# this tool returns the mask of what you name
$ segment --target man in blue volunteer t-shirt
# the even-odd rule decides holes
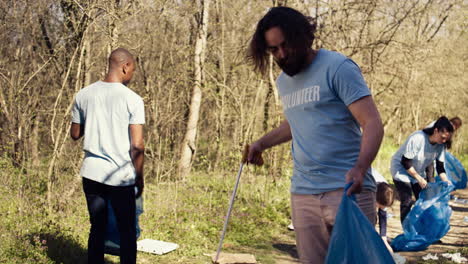
[[[276,7],[271,9],[259,22],[250,44],[249,56],[252,60],[257,71],[265,73],[267,69],[269,53],[273,56],[277,64],[283,71],[277,79],[277,86],[282,102],[286,119],[278,127],[251,144],[248,161],[254,164],[262,164],[261,153],[268,148],[292,140],[292,153],[294,165],[291,187],[292,216],[299,256],[302,263],[322,263],[326,257],[329,240],[344,187],[347,182],[354,181],[347,194],[355,193],[360,208],[372,223],[375,224],[375,182],[370,172],[370,165],[377,153],[383,137],[383,129],[380,116],[358,66],[350,59],[341,54],[323,49],[315,50],[311,48],[314,38],[315,26],[301,13],[293,9],[285,7]]]
[[[140,196],[144,187],[143,174],[144,151],[143,126],[145,122],[144,105],[142,98],[126,86],[132,78],[135,67],[135,61],[133,57],[127,50],[120,48],[113,51],[109,58],[109,70],[103,81],[98,81],[80,90],[75,98],[72,113],[71,137],[76,141],[84,135],[83,148],[85,155],[80,173],[83,178],[83,187],[90,216],[91,228],[88,243],[88,263],[99,264],[104,263],[104,241],[107,219],[107,202],[111,202],[117,222],[120,238],[120,260],[122,264],[136,264],[136,210],[135,198]]]

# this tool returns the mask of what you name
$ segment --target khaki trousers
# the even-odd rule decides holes
[[[334,191],[313,195],[291,194],[292,219],[296,236],[296,243],[299,256],[301,263],[306,264],[319,264],[324,262],[326,257],[329,242],[338,208],[340,204],[343,194],[343,189],[339,189]],[[365,190],[361,193],[356,195],[356,201],[363,212],[374,226],[376,222],[376,215],[375,192]]]

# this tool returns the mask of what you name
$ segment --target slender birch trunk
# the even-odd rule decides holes
[[[182,145],[181,152],[181,157],[179,163],[179,176],[183,178],[190,173],[193,158],[196,151],[196,146],[197,128],[199,116],[202,97],[202,92],[201,88],[203,84],[203,75],[204,55],[206,47],[208,23],[209,11],[209,5],[211,0],[203,0],[201,3],[201,10],[199,14],[197,38],[196,38],[194,58],[194,83],[189,111],[189,117],[186,128],[186,131]]]

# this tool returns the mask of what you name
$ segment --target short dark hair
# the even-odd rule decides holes
[[[457,130],[459,128],[462,126],[462,122],[461,117],[460,119],[457,115],[456,117],[454,117],[449,120],[452,124],[454,126],[454,130],[456,126]]]
[[[441,132],[447,131],[448,132],[453,133],[454,131],[454,129],[451,123],[446,116],[441,116],[441,117],[437,119],[433,126],[423,129],[423,132],[429,135],[433,135],[433,134],[435,130],[436,129]]]
[[[458,117],[454,117],[449,120],[451,123],[454,129],[454,133],[455,131],[455,130],[461,127],[462,123],[461,119]],[[451,149],[453,143],[452,138],[451,136],[446,142],[445,144],[447,149]]]
[[[266,73],[268,62],[268,49],[265,38],[265,32],[272,28],[279,27],[284,35],[287,47],[293,50],[310,48],[312,46],[315,36],[316,24],[312,22],[311,18],[307,17],[297,10],[287,7],[272,7],[268,12],[258,23],[254,34],[250,42],[248,53],[248,58],[252,60],[255,70],[263,74]]]
[[[392,206],[392,205],[394,201],[394,191],[390,185],[386,183],[382,182],[377,185],[376,199],[377,203],[378,203],[383,206],[388,207]]]

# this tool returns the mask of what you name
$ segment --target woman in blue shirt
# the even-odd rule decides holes
[[[391,173],[401,201],[400,208],[400,218],[402,223],[414,203],[412,199],[413,193],[417,201],[420,191],[426,187],[427,183],[427,177],[425,169],[436,160],[436,169],[442,180],[448,182],[444,167],[446,143],[448,142],[454,129],[447,117],[443,116],[437,120],[433,126],[415,132],[410,135],[405,142],[392,157],[391,166]]]

